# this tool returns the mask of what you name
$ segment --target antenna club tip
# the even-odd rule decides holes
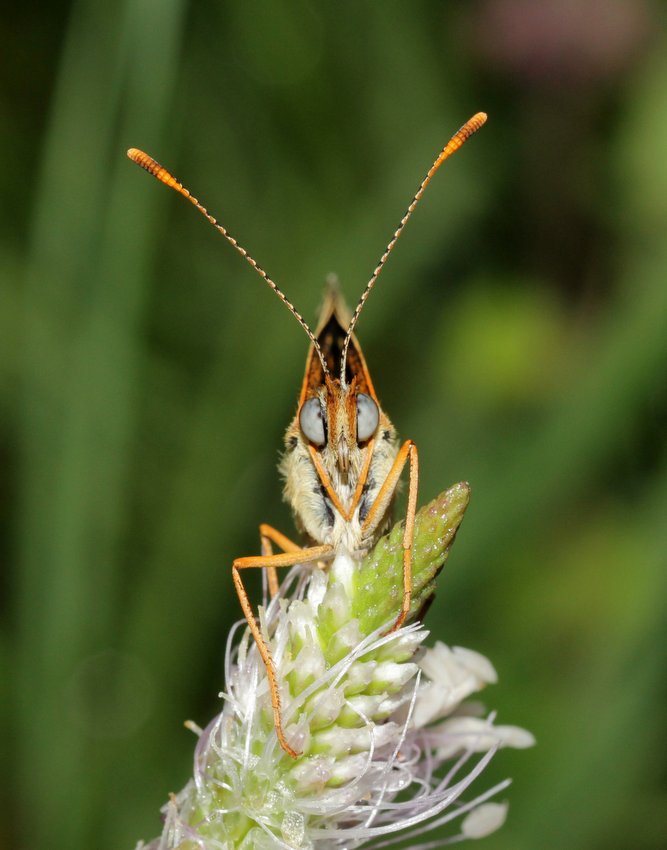
[[[142,151],[136,148],[132,147],[127,150],[127,157],[134,162],[138,162],[142,158],[146,157],[146,154]]]
[[[174,189],[187,197],[190,197],[190,193],[182,187],[182,186],[170,172],[148,154],[141,150],[136,148],[131,148],[127,150],[128,158],[166,185]]]
[[[143,151],[136,148],[129,148],[127,151],[128,158],[141,167],[150,172],[158,176],[157,172],[161,170],[161,166],[151,157]]]
[[[487,113],[480,111],[471,117],[463,126],[460,131],[466,138],[468,137],[480,129],[486,122],[488,117]]]

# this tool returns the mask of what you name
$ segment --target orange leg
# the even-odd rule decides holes
[[[368,475],[374,447],[374,440],[370,439],[366,448],[366,455],[352,500],[347,511],[343,506],[320,459],[318,452],[312,445],[308,446],[311,459],[323,486],[332,503],[340,515],[346,522],[350,521],[361,498]]]
[[[403,549],[403,597],[401,609],[395,622],[390,631],[394,631],[402,626],[410,610],[412,591],[412,548],[418,488],[418,454],[417,447],[411,440],[407,440],[401,448],[361,528],[362,536],[366,537],[373,533],[381,522],[391,501],[406,463],[410,464],[408,499],[402,545]]]
[[[276,672],[271,654],[257,623],[240,575],[240,570],[248,568],[266,568],[275,572],[275,568],[292,566],[298,563],[312,563],[331,554],[334,549],[329,545],[322,545],[278,554],[242,557],[235,559],[232,565],[232,576],[243,612],[262,659],[266,667],[276,732],[280,744],[284,751],[294,759],[300,755],[288,743],[283,730],[280,697]],[[277,537],[294,546],[278,532],[264,535],[269,545],[271,537],[278,543]]]
[[[267,524],[263,523],[259,526],[262,556],[269,557],[273,556],[272,541],[285,552],[295,552],[302,551],[302,547],[292,541],[275,528]],[[277,595],[279,588],[276,567],[267,567],[269,591],[272,598]]]

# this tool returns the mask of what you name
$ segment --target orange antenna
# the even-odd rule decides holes
[[[196,208],[238,252],[271,288],[294,316],[305,331],[318,354],[325,375],[330,375],[324,357],[317,339],[305,320],[279,287],[237,241],[179,181],[166,169],[146,153],[136,148],[131,148],[126,152],[129,158],[160,181],[180,194],[190,201]]]
[[[344,381],[347,354],[351,337],[363,307],[400,235],[432,178],[443,162],[459,149],[467,139],[483,126],[487,119],[486,113],[480,111],[467,121],[451,138],[442,150],[424,178],[379,261],[355,309],[346,334],[342,351],[341,364],[341,381]]]

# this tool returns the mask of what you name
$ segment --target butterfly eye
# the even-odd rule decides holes
[[[324,419],[320,402],[318,398],[311,398],[304,403],[299,414],[299,421],[302,432],[308,440],[316,445],[321,446],[325,444],[326,440]]]
[[[369,439],[375,432],[378,426],[379,420],[379,412],[378,407],[374,400],[368,395],[360,392],[357,396],[357,438],[358,442],[363,442]]]

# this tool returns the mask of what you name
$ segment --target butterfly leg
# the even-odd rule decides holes
[[[298,563],[302,564],[315,562],[330,555],[334,549],[329,545],[321,545],[290,552],[268,555],[242,557],[235,559],[232,565],[232,576],[243,612],[262,659],[266,667],[276,733],[281,747],[291,758],[296,758],[300,755],[288,743],[283,730],[280,697],[276,671],[270,651],[258,625],[240,574],[241,570],[249,568],[264,568],[273,569],[293,566]]]
[[[402,545],[403,551],[403,596],[401,609],[390,631],[395,631],[402,626],[410,610],[412,594],[412,551],[418,487],[418,454],[417,447],[411,440],[407,440],[402,446],[361,528],[363,537],[367,537],[376,529],[383,519],[396,490],[401,475],[406,464],[409,463],[409,476],[408,499]]]
[[[284,552],[295,552],[302,551],[302,547],[292,541],[279,531],[268,524],[262,523],[259,527],[262,557],[269,557],[273,555],[272,543],[275,543]],[[267,567],[268,582],[271,599],[277,595],[279,587],[276,567]]]

